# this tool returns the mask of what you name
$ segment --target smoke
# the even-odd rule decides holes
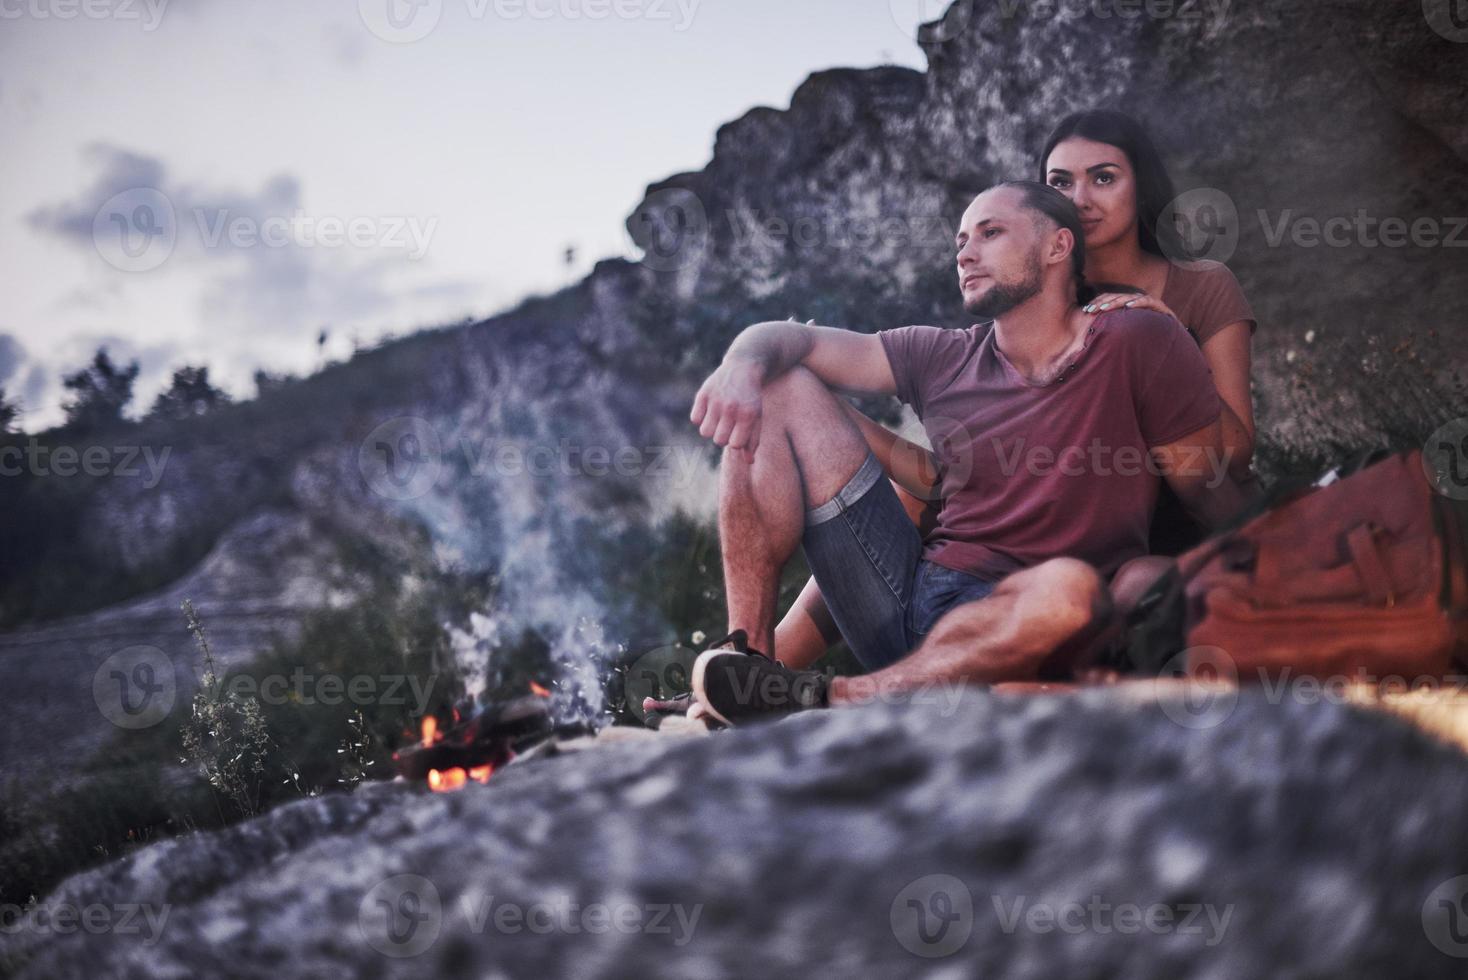
[[[678,511],[711,516],[717,489],[706,449],[690,433],[666,432],[667,424],[639,402],[642,397],[597,368],[576,364],[576,352],[564,349],[555,370],[584,369],[575,387],[551,384],[534,366],[501,364],[497,351],[489,354],[487,380],[478,393],[432,424],[442,443],[443,471],[427,495],[403,503],[430,529],[441,563],[495,573],[496,590],[488,606],[473,613],[467,626],[451,628],[452,647],[470,693],[482,696],[530,631],[545,644],[555,676],[549,680],[557,719],[602,724],[610,719],[603,685],[612,661],[632,643],[652,635],[671,635],[672,628],[658,612],[611,583],[638,574],[627,567],[628,555],[655,535],[661,522]]]

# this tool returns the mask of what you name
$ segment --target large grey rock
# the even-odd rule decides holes
[[[1468,943],[1453,943],[1432,900],[1468,869],[1468,841],[1457,830],[1468,807],[1468,760],[1392,718],[1329,705],[1271,705],[1254,693],[1215,727],[1193,729],[1173,722],[1180,715],[1101,691],[1073,699],[993,697],[970,690],[957,701],[819,713],[697,740],[656,739],[512,765],[484,785],[440,797],[395,784],[294,804],[234,829],[157,844],[64,884],[45,908],[146,905],[163,924],[156,934],[138,918],[138,933],[49,935],[32,921],[2,947],[21,977],[639,976],[898,975],[1158,978],[1460,976]]]

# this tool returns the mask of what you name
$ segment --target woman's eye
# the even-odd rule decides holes
[[[1054,178],[1051,182],[1050,186],[1057,189],[1064,189],[1069,183],[1062,178]]]
[[[1114,179],[1110,174],[1102,174],[1097,176],[1097,183],[1103,185],[1112,183]]]

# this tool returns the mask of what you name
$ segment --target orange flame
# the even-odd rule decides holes
[[[435,768],[428,771],[428,784],[430,789],[435,792],[449,792],[459,789],[465,784],[467,777],[465,770],[459,767],[454,767],[441,772]]]
[[[487,783],[493,771],[493,765],[488,764],[472,768],[468,772],[468,777],[481,783]]]
[[[426,747],[430,746],[436,742],[441,737],[438,732],[437,720],[434,716],[428,715],[423,718],[421,723],[422,745]]]
[[[551,697],[551,691],[548,689],[532,680],[529,682],[530,690],[537,696],[547,698]]]

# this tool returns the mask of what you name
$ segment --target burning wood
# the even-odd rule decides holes
[[[497,704],[480,706],[466,719],[442,732],[433,715],[422,719],[421,742],[395,752],[393,759],[398,775],[412,781],[425,781],[431,790],[442,793],[457,790],[471,781],[486,783],[495,770],[510,762],[517,754],[552,737],[585,734],[590,730],[583,723],[557,725],[550,712],[550,690],[531,682],[532,695]]]

